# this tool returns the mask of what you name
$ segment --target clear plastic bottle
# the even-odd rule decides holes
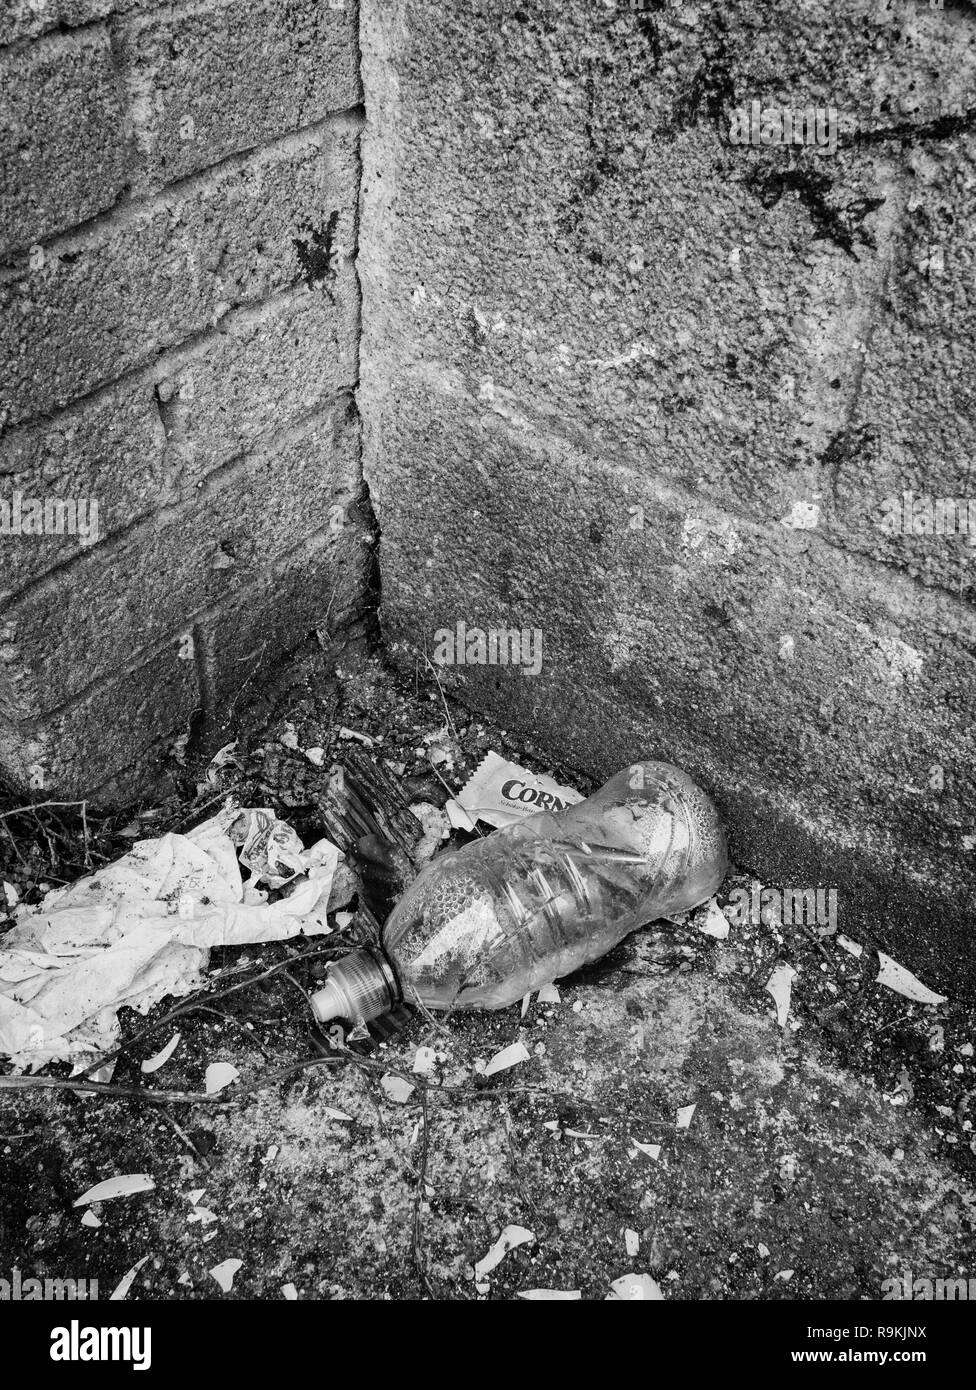
[[[623,769],[589,798],[557,814],[542,812],[437,858],[424,868],[388,919],[381,934],[381,951],[358,950],[332,967],[325,985],[312,998],[318,1020],[370,1021],[404,1001],[433,1009],[502,1007],[604,955],[634,929],[658,918],[694,907],[712,895],[724,879],[728,864],[725,837],[713,803],[685,773],[670,765],[649,760]]]

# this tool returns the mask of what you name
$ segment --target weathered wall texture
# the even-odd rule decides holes
[[[599,776],[646,754],[675,760],[699,776],[720,802],[738,858],[775,884],[838,886],[842,929],[871,934],[951,993],[974,963],[976,616],[976,552],[967,537],[891,536],[880,530],[883,500],[904,490],[940,497],[976,497],[974,393],[976,308],[976,17],[969,6],[931,11],[923,0],[651,2],[642,14],[599,0],[364,0],[362,34],[366,110],[362,213],[364,461],[381,531],[384,629],[408,662],[454,624],[541,629],[545,662],[537,678],[497,665],[444,667],[443,680],[579,768]],[[752,102],[837,107],[841,142],[835,152],[730,144],[731,110]]]
[[[362,116],[355,0],[263,0],[245,7],[215,0],[166,6],[129,0],[5,0],[0,35],[0,499],[6,506],[0,549],[0,762],[8,777],[36,790],[123,798],[148,792],[153,768],[171,740],[215,728],[243,685],[317,626],[340,626],[354,613],[365,589],[359,427],[354,397],[358,371],[359,293],[354,264]],[[32,501],[97,501],[97,544],[78,534],[27,534]]]

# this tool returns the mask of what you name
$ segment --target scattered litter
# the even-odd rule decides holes
[[[19,901],[19,894],[17,888],[5,879],[2,886],[7,908],[11,910],[15,907]]]
[[[476,1283],[475,1287],[477,1292],[483,1295],[489,1292],[491,1287],[490,1282],[486,1282],[482,1283]]]
[[[929,1044],[929,1050],[936,1053],[943,1053],[945,1045],[945,1037],[944,1028],[940,1025],[933,1025],[928,1034]]]
[[[130,1268],[113,1291],[109,1296],[109,1301],[120,1301],[126,1298],[140,1269],[146,1264],[150,1257],[146,1254],[135,1265]]]
[[[856,957],[860,957],[863,953],[863,948],[860,944],[843,934],[839,934],[836,939],[838,944],[848,953]]]
[[[625,1229],[624,1234],[626,1252],[629,1257],[634,1257],[639,1253],[640,1239],[638,1233],[630,1229]]]
[[[237,745],[236,740],[225,745],[215,753],[208,766],[206,773],[206,781],[214,786],[219,780],[218,772],[226,766],[235,762],[233,755]]]
[[[759,1243],[757,1247],[757,1251],[761,1258],[768,1258],[770,1254],[770,1250],[765,1244]]]
[[[537,1001],[540,1004],[559,1004],[561,1001],[561,996],[559,991],[555,984],[550,983],[543,986],[538,992]]]
[[[279,743],[284,747],[291,750],[298,750],[299,744],[297,734],[294,726],[291,722],[286,722],[283,732],[279,737]]]
[[[411,804],[408,809],[421,824],[423,831],[422,837],[412,852],[415,865],[422,865],[432,858],[443,840],[449,837],[451,830],[449,819],[440,808],[431,803],[422,801]]]
[[[529,1060],[531,1056],[523,1043],[517,1042],[495,1054],[485,1066],[483,1076],[489,1076]]]
[[[323,766],[325,757],[325,748],[317,746],[305,750],[305,757],[316,766],[320,767]]]
[[[239,1078],[239,1073],[236,1067],[229,1063],[223,1062],[221,1063],[212,1063],[207,1067],[205,1077],[205,1088],[207,1094],[216,1094]]]
[[[273,818],[273,813],[242,812],[231,806],[185,835],[174,833],[137,841],[125,856],[67,887],[52,889],[38,906],[18,905],[14,927],[4,935],[0,953],[0,1054],[10,1055],[16,1068],[34,1070],[52,1061],[76,1061],[113,1050],[119,1039],[118,1009],[125,1005],[144,1015],[164,997],[188,995],[200,986],[211,948],[280,940],[330,931],[325,915],[340,851],[325,840],[300,853],[300,879],[291,895],[273,906],[246,901],[240,866],[227,828],[236,821],[246,828],[259,813]]]
[[[971,1058],[974,1054],[974,1048],[972,1043],[968,1042],[959,1047],[958,1050],[960,1054]]]
[[[288,1283],[280,1287],[282,1295],[286,1301],[298,1301],[298,1292],[296,1286],[292,1283]]]
[[[355,914],[348,911],[341,911],[336,914],[336,925],[340,930],[344,930],[354,919]]]
[[[141,1071],[145,1074],[153,1073],[161,1068],[173,1055],[181,1039],[181,1032],[176,1032],[164,1048],[152,1057],[141,1063]]]
[[[421,1075],[431,1075],[434,1071],[436,1064],[436,1055],[433,1049],[429,1047],[417,1047],[412,1068],[413,1073]]]
[[[776,1272],[773,1279],[788,1283],[793,1277],[795,1271],[792,1269],[787,1269]]]
[[[697,1107],[695,1103],[691,1105],[679,1108],[676,1115],[676,1128],[680,1130],[689,1128],[691,1124],[693,1116]]]
[[[278,1144],[271,1144],[261,1162],[265,1164],[274,1162],[278,1155],[280,1148]]]
[[[581,1000],[577,999],[572,1005],[572,1009],[574,1013],[581,1013],[583,1009],[583,1004]]]
[[[103,1181],[88,1190],[74,1202],[73,1206],[78,1207],[92,1203],[154,1190],[156,1185],[154,1180],[150,1175],[142,1173],[120,1175]]]
[[[210,1275],[215,1279],[223,1292],[230,1292],[233,1286],[234,1279],[243,1262],[237,1258],[229,1258],[209,1270]]]
[[[521,1002],[521,1010],[520,1017],[524,1018],[528,1012],[531,1002],[531,991],[524,995]]]
[[[699,926],[701,932],[716,939],[723,940],[729,936],[730,926],[728,919],[719,906],[716,898],[711,898],[708,903],[706,920]]]
[[[643,1143],[636,1140],[632,1140],[636,1150],[638,1150],[654,1160],[658,1160],[661,1152],[661,1145],[657,1144]]]
[[[81,1220],[82,1225],[93,1229],[98,1228],[103,1224],[99,1218],[89,1209],[82,1215]]]
[[[557,812],[581,801],[583,797],[573,789],[562,787],[549,776],[532,773],[516,764],[503,759],[496,753],[489,751],[456,798],[458,803],[470,816],[500,828],[517,822],[541,810]]]
[[[559,1130],[559,1123],[558,1119],[543,1122],[543,1126],[551,1131],[555,1132]]]
[[[930,990],[909,971],[879,949],[878,954],[881,967],[876,982],[916,1002],[933,1005],[945,1003],[947,998]]]
[[[177,1280],[177,1284],[188,1287],[192,1285],[192,1281],[188,1272],[184,1271]]]
[[[353,1121],[353,1117],[338,1109],[327,1106],[324,1109],[324,1114],[328,1117],[336,1120],[345,1121]]]
[[[531,1289],[517,1292],[516,1297],[527,1300],[536,1301],[581,1301],[582,1297],[581,1291],[575,1290]]]
[[[523,1227],[509,1224],[502,1232],[499,1238],[483,1258],[474,1266],[476,1278],[481,1279],[498,1265],[509,1251],[527,1242],[534,1242],[536,1238],[534,1232]]]
[[[609,1136],[592,1133],[578,1131],[567,1128],[564,1132],[567,1137],[583,1140],[603,1140]]]
[[[387,1074],[380,1079],[380,1086],[391,1101],[402,1104],[406,1102],[412,1094],[415,1088],[403,1078]]]
[[[195,1189],[187,1194],[187,1198],[191,1205],[196,1206],[200,1201],[205,1193],[206,1189]]]
[[[605,1301],[626,1300],[663,1301],[664,1296],[658,1283],[647,1274],[627,1274],[614,1281],[611,1286],[611,1292],[607,1296]]]
[[[792,981],[796,978],[797,972],[794,968],[785,962],[781,962],[775,968],[766,984],[766,992],[771,995],[775,1003],[777,1012],[777,1021],[781,1027],[785,1026],[788,1018],[791,1000]]]

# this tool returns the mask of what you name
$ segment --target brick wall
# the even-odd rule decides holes
[[[119,799],[146,793],[168,743],[192,730],[207,738],[241,689],[315,627],[341,628],[362,604],[367,566],[356,390],[360,306],[356,269],[361,101],[356,0],[258,0],[244,9],[234,0],[161,5],[131,0],[6,0],[0,23],[0,501],[7,503],[7,534],[0,536],[0,766],[9,778],[32,790]],[[32,532],[32,500],[98,503],[69,535],[53,509],[41,534]]]
[[[971,209],[976,177],[976,19],[970,4],[931,9],[925,0],[731,0],[648,0],[642,7],[613,0],[363,0],[362,42],[367,128],[362,196],[364,465],[380,527],[384,633],[408,664],[433,654],[436,632],[456,626],[539,629],[545,657],[538,677],[502,665],[445,665],[441,680],[567,764],[601,778],[636,758],[660,755],[696,773],[719,800],[737,859],[772,884],[837,886],[843,930],[884,943],[948,994],[976,964],[971,925],[976,915],[976,536],[891,535],[880,528],[883,500],[903,493],[976,498],[976,232]],[[732,113],[767,106],[836,108],[841,138],[834,152],[732,144]]]

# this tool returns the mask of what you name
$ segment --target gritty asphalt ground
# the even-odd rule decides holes
[[[668,1299],[879,1299],[893,1277],[971,1277],[974,1272],[973,1010],[957,1000],[922,1006],[878,984],[874,942],[853,957],[833,938],[764,921],[733,925],[725,941],[705,935],[703,908],[683,921],[645,927],[596,965],[559,985],[559,1002],[452,1016],[445,1024],[414,1017],[397,1036],[366,1054],[314,1052],[303,993],[321,979],[327,955],[361,933],[359,919],[323,940],[214,952],[206,1006],[131,1042],[116,1066],[113,1085],[200,1093],[209,1063],[231,1061],[248,1092],[152,1106],[138,1096],[34,1090],[0,1091],[0,1271],[17,1266],[24,1276],[97,1279],[102,1298],[141,1260],[129,1298],[503,1299],[541,1288],[603,1299],[622,1275],[649,1274]],[[180,794],[144,823],[155,834],[219,792],[232,789],[247,804],[274,804],[308,841],[315,832],[315,786],[343,742],[339,727],[369,739],[413,797],[441,804],[490,748],[542,769],[544,761],[443,700],[437,687],[362,660],[330,687],[313,665],[276,695],[278,714],[259,737],[243,738],[214,783],[193,766],[179,770]],[[133,1172],[151,1174],[154,1190],[94,1205],[98,1225],[83,1225],[76,1198],[106,1176]],[[788,1017],[782,1025],[765,985],[779,961],[796,969]],[[474,1269],[508,1227],[520,1227],[523,1240],[485,1274]],[[139,1068],[178,1029],[182,1042],[165,1069],[146,1077]],[[486,1077],[483,1066],[502,1049],[521,1041],[528,1060]],[[228,1259],[242,1262],[227,1293],[209,1271]],[[434,1051],[429,1075],[412,1070],[420,1047]],[[126,1014],[122,1038],[132,1040],[147,1021]],[[566,768],[547,766],[560,781],[591,791]],[[325,769],[312,765],[300,749],[325,747]],[[736,872],[718,898],[753,880]],[[280,743],[293,730],[298,748]]]

